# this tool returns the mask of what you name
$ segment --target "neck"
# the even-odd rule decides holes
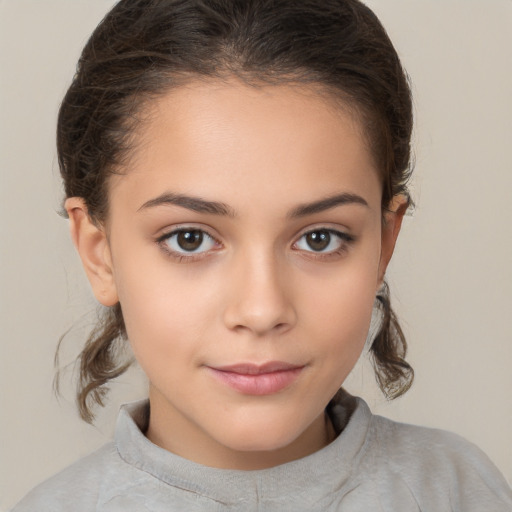
[[[333,426],[327,414],[323,413],[316,418],[310,426],[295,439],[284,446],[267,450],[238,450],[224,444],[211,437],[197,425],[177,414],[167,408],[160,407],[159,398],[150,395],[151,410],[149,424],[146,435],[151,442],[179,456],[200,464],[221,469],[244,470],[259,470],[273,467],[305,457],[321,449],[330,443],[336,436]]]

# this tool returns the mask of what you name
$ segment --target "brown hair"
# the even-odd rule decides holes
[[[122,166],[132,149],[131,135],[142,118],[146,102],[189,80],[199,77],[221,78],[234,75],[252,84],[292,82],[321,85],[357,112],[381,175],[382,185],[382,207],[386,208],[396,194],[407,194],[406,184],[410,175],[410,142],[412,126],[412,102],[407,78],[394,48],[381,24],[371,10],[357,0],[121,0],[106,16],[89,39],[79,60],[76,74],[60,108],[57,131],[58,159],[67,197],[83,197],[92,221],[102,223],[108,215],[108,177]],[[90,335],[79,358],[80,366],[77,400],[82,418],[92,422],[91,404],[102,404],[108,383],[127,369],[129,362],[119,360],[119,344],[127,338],[121,308],[118,304],[109,309]],[[413,370],[405,360],[406,340],[390,306],[388,289],[385,285],[378,297],[382,319],[380,330],[371,347],[377,381],[387,397],[394,398],[405,392],[412,384]]]

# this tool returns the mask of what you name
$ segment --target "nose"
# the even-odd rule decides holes
[[[297,318],[296,311],[294,307],[290,284],[286,282],[287,274],[273,255],[243,255],[235,262],[230,273],[230,282],[226,283],[228,295],[227,304],[224,311],[224,323],[231,330],[243,332],[249,332],[260,337],[272,333],[280,333],[288,331],[295,325]]]

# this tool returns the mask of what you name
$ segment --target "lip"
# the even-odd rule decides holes
[[[278,361],[274,361],[259,365],[252,363],[240,363],[232,365],[213,367],[207,367],[213,377],[235,390],[243,394],[260,396],[273,394],[283,390],[289,386],[297,379],[305,366]]]

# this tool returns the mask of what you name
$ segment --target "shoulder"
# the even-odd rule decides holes
[[[378,467],[384,468],[388,476],[402,481],[419,503],[431,503],[433,494],[442,497],[444,503],[450,503],[453,510],[512,510],[512,490],[499,471],[486,455],[476,446],[458,435],[442,430],[416,426],[397,422],[378,416],[372,416],[370,431],[369,448],[374,457],[379,459]]]
[[[115,466],[123,464],[113,443],[108,443],[98,450],[78,461],[37,486],[14,507],[10,512],[51,512],[58,512],[72,509],[76,512],[95,510],[99,492],[102,484],[109,479],[112,474],[117,471]]]
[[[379,443],[381,452],[386,455],[393,464],[407,464],[420,468],[440,464],[446,467],[463,468],[468,464],[485,469],[495,468],[489,459],[477,446],[458,435],[444,430],[419,426],[398,422],[379,416],[373,416],[371,428],[374,439]]]

